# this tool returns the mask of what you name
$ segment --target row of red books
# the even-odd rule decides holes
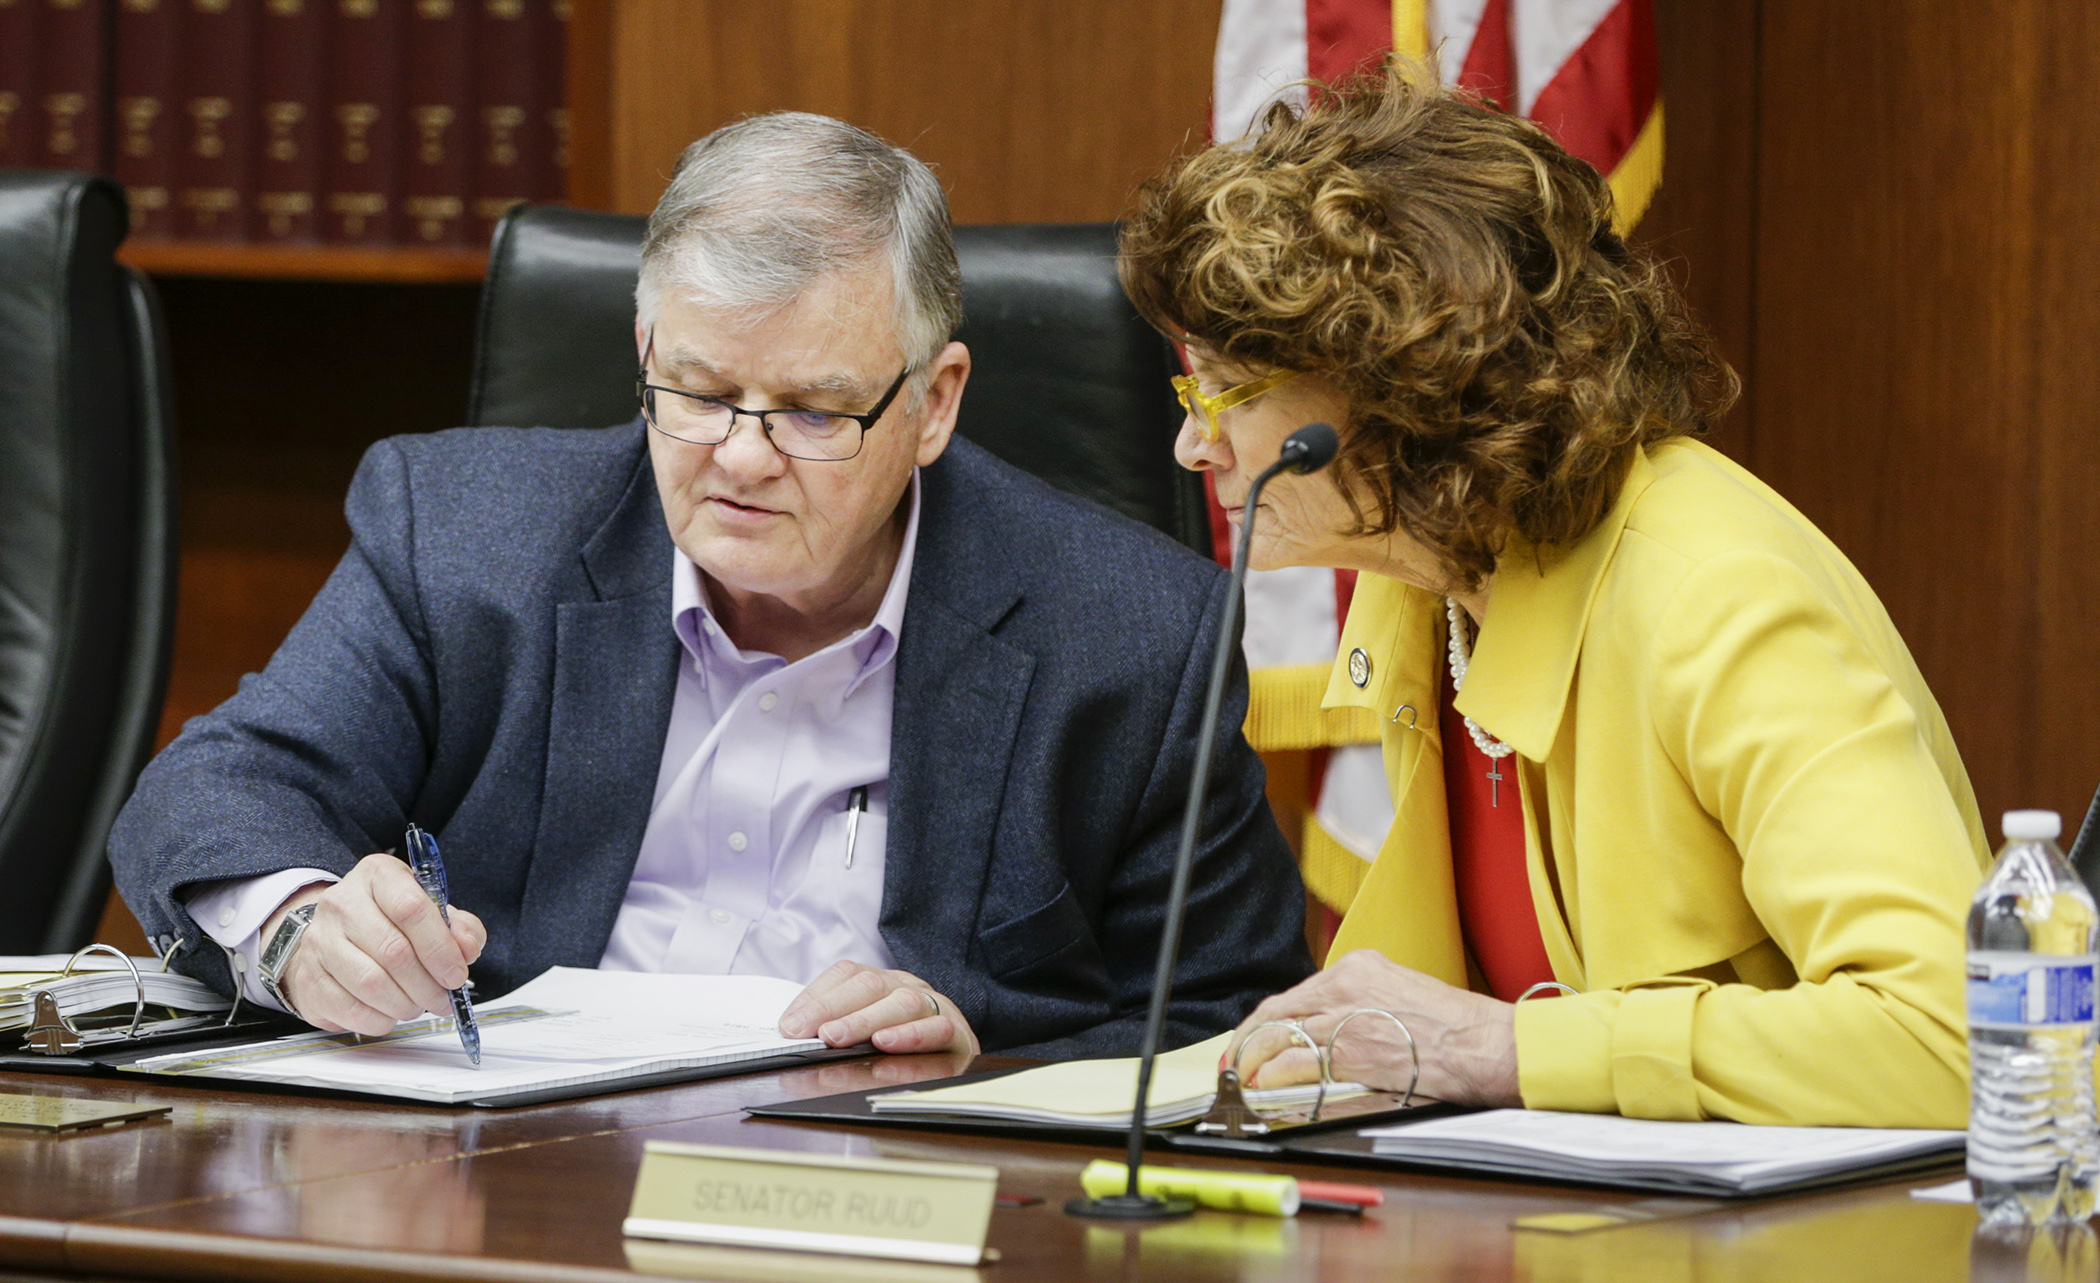
[[[484,244],[497,218],[518,201],[563,199],[568,165],[562,65],[570,0],[0,0],[0,167],[50,167],[109,172],[128,188],[136,238],[312,244],[459,246]]]

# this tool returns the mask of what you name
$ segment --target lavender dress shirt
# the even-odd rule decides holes
[[[798,661],[737,648],[712,616],[696,565],[673,548],[671,624],[684,648],[652,806],[633,874],[599,965],[604,969],[774,976],[806,983],[841,958],[887,969],[893,962],[877,928],[883,885],[895,662],[920,524],[920,480],[913,472],[903,546],[877,613],[868,626]],[[247,999],[275,1008],[254,974],[262,926],[281,902],[304,885],[338,880],[324,869],[296,868],[261,877],[201,884],[184,905],[230,955]],[[867,788],[866,812],[850,825],[846,807],[855,787]]]

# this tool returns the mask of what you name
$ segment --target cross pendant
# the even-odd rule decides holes
[[[1491,806],[1499,808],[1499,784],[1505,777],[1499,773],[1499,759],[1490,759],[1490,767],[1486,777],[1491,783]]]

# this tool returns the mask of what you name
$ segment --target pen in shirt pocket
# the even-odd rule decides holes
[[[846,816],[844,867],[850,869],[853,865],[860,817],[867,811],[868,786],[855,786],[849,793]]]

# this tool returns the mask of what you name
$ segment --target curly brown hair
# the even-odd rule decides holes
[[[1253,371],[1278,368],[1321,375],[1349,400],[1339,468],[1360,535],[1403,530],[1438,558],[1454,590],[1478,587],[1512,531],[1542,549],[1570,544],[1593,529],[1614,503],[1634,451],[1717,423],[1737,396],[1740,383],[1654,263],[1634,257],[1612,229],[1613,203],[1606,181],[1535,126],[1440,85],[1424,70],[1394,59],[1384,70],[1315,91],[1310,107],[1274,106],[1251,144],[1214,146],[1180,159],[1143,187],[1122,232],[1120,268],[1125,288],[1143,316],[1167,334],[1202,344],[1224,364]]]

